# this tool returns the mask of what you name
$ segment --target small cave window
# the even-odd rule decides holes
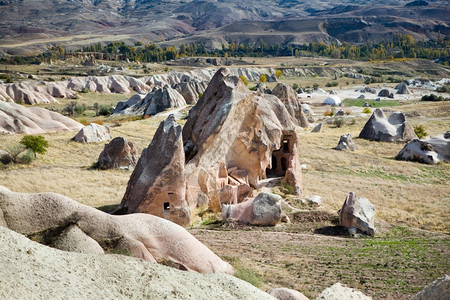
[[[164,210],[170,210],[170,203],[168,202],[164,202]]]
[[[281,160],[281,166],[283,171],[286,171],[287,169],[287,162],[286,158],[282,157]]]
[[[282,144],[283,152],[285,153],[289,153],[289,140],[285,139],[286,140],[283,140]]]
[[[272,168],[270,169],[275,170],[277,169],[277,160],[275,156],[273,154],[272,157]]]

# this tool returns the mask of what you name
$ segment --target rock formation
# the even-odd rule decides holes
[[[345,135],[341,135],[339,142],[335,149],[338,150],[344,150],[353,151],[358,150],[357,146],[356,145],[353,141],[350,134],[343,134]]]
[[[136,167],[129,180],[125,194],[119,207],[118,211],[125,213],[135,213],[137,212],[148,213],[170,220],[181,225],[190,225],[190,211],[185,199],[186,191],[185,168],[184,170],[185,157],[183,148],[182,133],[181,126],[177,124],[173,115],[170,115],[167,119],[162,122],[156,132],[148,148],[144,149]]]
[[[339,224],[344,227],[351,228],[356,228],[370,236],[374,236],[375,232],[374,221],[375,213],[375,209],[374,205],[370,203],[368,199],[364,198],[358,198],[354,192],[350,192],[347,197],[340,211],[339,216]]]
[[[147,214],[136,214],[120,216],[110,215],[91,207],[83,205],[67,197],[54,193],[39,193],[35,194],[15,193],[0,185],[0,225],[25,235],[46,245],[63,245],[64,249],[80,250],[84,252],[97,253],[104,251],[117,252],[124,252],[147,261],[167,264],[183,270],[196,271],[202,273],[209,273],[220,272],[231,273],[232,269],[230,265],[223,261],[184,229],[169,221]]]
[[[269,290],[267,293],[272,296],[279,300],[308,300],[308,298],[298,291],[286,288],[276,288]]]
[[[426,300],[430,299],[437,300],[446,300],[450,294],[450,276],[446,275],[445,276],[434,281],[428,285],[421,291],[412,297],[411,300]]]
[[[280,203],[281,197],[277,195],[268,193],[260,193],[256,198],[247,200],[238,204],[227,205],[225,204],[222,205],[222,218],[224,221],[229,220],[236,220],[243,224],[247,224],[261,226],[273,226],[277,224],[281,221],[281,207]]]
[[[106,141],[112,139],[112,136],[111,136],[109,127],[107,126],[100,125],[95,123],[92,123],[84,127],[71,139],[77,142],[84,143],[94,143]]]
[[[123,102],[119,102],[114,110],[114,114],[126,114],[147,116],[151,116],[163,111],[169,108],[174,108],[184,106],[186,105],[186,102],[182,95],[177,91],[166,85],[162,88],[158,87],[153,88],[153,90],[144,97],[141,95],[136,95],[132,96],[129,100]]]
[[[415,139],[407,143],[403,148],[397,155],[397,159],[401,160],[405,160],[416,161],[429,164],[436,164],[440,162],[450,162],[450,134],[445,135],[438,135],[434,137],[430,138],[422,139]]]
[[[388,97],[390,93],[388,89],[382,89],[378,94],[379,97]]]
[[[198,101],[200,94],[203,94],[207,87],[208,83],[209,82],[203,81],[199,82],[191,81],[189,82],[184,82],[178,83],[172,86],[172,88],[176,90],[182,95],[185,100],[186,103],[189,104],[193,105],[194,104]]]
[[[27,107],[13,103],[0,101],[0,133],[16,134],[15,133],[37,134],[49,132],[78,130],[83,127],[83,125],[75,121],[56,112],[53,112],[43,108],[37,107]]]
[[[408,87],[407,84],[403,83],[398,89],[396,93],[399,94],[411,94],[411,92]]]
[[[186,155],[187,197],[190,208],[194,208],[200,203],[200,199],[208,198],[209,209],[220,211],[220,194],[223,189],[229,189],[226,185],[258,188],[260,179],[270,176],[287,176],[288,167],[298,168],[293,172],[297,176],[290,176],[298,181],[290,183],[300,195],[302,189],[300,164],[298,160],[297,139],[293,119],[281,101],[276,97],[272,95],[253,93],[248,89],[238,77],[230,76],[228,69],[221,69],[215,74],[203,96],[190,111],[188,119],[183,129],[183,137]],[[227,174],[232,175],[231,170],[241,170],[248,175],[238,180]]]
[[[340,283],[337,283],[327,288],[323,291],[321,293],[315,300],[340,300],[344,299],[363,300],[372,300],[372,298],[363,294],[363,293],[359,291],[345,286]]]
[[[373,140],[390,142],[401,141],[408,141],[413,139],[417,137],[412,126],[407,122],[404,114],[400,112],[394,112],[387,119],[384,113],[380,108],[377,108],[366,123],[359,135],[360,138],[368,139]]]
[[[138,152],[134,145],[130,142],[124,137],[116,137],[109,143],[105,145],[104,150],[100,153],[97,164],[99,169],[126,169],[131,170],[136,166],[139,156]]]
[[[303,112],[303,108],[298,98],[296,93],[289,85],[282,83],[278,83],[272,91],[272,94],[279,98],[283,103],[286,107],[289,113],[295,121],[296,125],[306,128],[310,125],[306,118]]]

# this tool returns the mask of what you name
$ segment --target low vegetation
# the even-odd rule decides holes
[[[382,101],[363,99],[348,99],[348,98],[343,100],[343,106],[352,106],[361,107],[366,103],[371,106],[374,107],[385,107],[400,106],[401,102],[398,100],[382,100]]]

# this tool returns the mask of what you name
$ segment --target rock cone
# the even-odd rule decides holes
[[[110,143],[106,144],[103,151],[100,154],[98,160],[98,167],[101,169],[127,169],[129,170],[135,167],[139,157],[137,150],[132,143],[128,141],[125,137],[118,137],[113,139]]]

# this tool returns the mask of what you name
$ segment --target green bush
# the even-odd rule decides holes
[[[86,110],[86,105],[84,104],[80,105],[76,105],[74,109],[74,111],[78,114],[83,114]]]
[[[442,97],[443,96],[438,96],[434,94],[429,94],[431,95],[426,95],[422,96],[421,100],[424,101],[447,101],[450,99],[446,98]]]
[[[36,157],[36,155],[34,151],[30,149],[29,149],[21,155],[19,159],[20,159],[20,162],[26,164],[30,164]]]
[[[419,139],[426,137],[428,135],[423,126],[424,125],[417,125],[419,126],[414,126],[414,131],[416,135],[417,135]]]
[[[261,278],[258,274],[256,274],[253,270],[242,267],[237,267],[234,276],[251,284],[254,286],[259,288],[262,284],[263,282]]]
[[[239,77],[243,83],[247,86],[248,86],[248,81],[246,77],[242,75],[239,76]]]
[[[80,92],[83,93],[88,93],[90,91],[89,88],[85,87],[83,87]]]
[[[345,119],[343,118],[337,118],[333,120],[333,124],[337,127],[339,128],[343,126],[345,123]]]
[[[104,106],[100,106],[98,114],[102,116],[108,116],[112,114],[113,110],[113,108],[112,107]]]
[[[369,114],[371,113],[371,111],[369,107],[365,107],[362,111],[362,113]]]
[[[21,139],[20,144],[24,145],[25,147],[26,148],[31,150],[36,154],[45,154],[49,145],[48,141],[46,141],[44,137],[39,135],[40,136],[26,135]]]
[[[333,81],[331,82],[327,82],[325,86],[328,87],[334,87],[338,86],[338,82],[337,81]]]

